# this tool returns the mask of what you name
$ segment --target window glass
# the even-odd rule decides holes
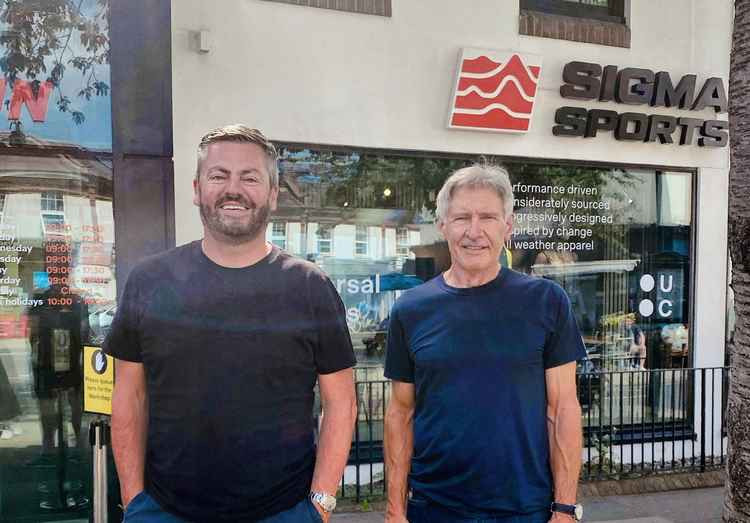
[[[519,5],[522,10],[531,10],[556,15],[595,19],[618,23],[624,23],[625,11],[625,2],[621,0],[519,0]]]
[[[108,22],[110,4],[105,0],[84,0],[73,3],[48,0],[29,2],[4,2],[0,24],[0,118],[8,122],[0,136],[0,359],[0,521],[87,521],[91,513],[91,449],[88,442],[88,425],[94,416],[83,413],[82,376],[84,346],[98,347],[111,324],[115,308],[114,239]]]
[[[615,381],[606,373],[658,368],[681,369],[690,366],[689,332],[692,187],[691,174],[650,170],[556,165],[489,159],[508,168],[516,197],[514,233],[502,256],[501,263],[525,274],[557,281],[568,294],[589,355],[579,366],[579,372],[603,374],[580,393],[588,423],[638,423],[653,415],[653,405],[685,390],[679,376],[668,383]],[[301,238],[288,250],[317,264],[329,275],[342,298],[358,359],[357,380],[364,381],[381,380],[388,316],[393,303],[405,291],[439,274],[450,266],[450,255],[435,221],[435,202],[437,193],[450,172],[480,159],[467,157],[422,156],[282,147],[280,166],[282,174],[278,214]],[[639,407],[626,410],[627,419],[614,414],[621,393]],[[659,416],[684,417],[683,402]]]
[[[282,222],[272,222],[269,224],[270,234],[267,239],[272,243],[282,249],[286,249],[286,223]]]

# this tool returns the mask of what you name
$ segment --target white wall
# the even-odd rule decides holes
[[[173,95],[177,242],[183,243],[201,236],[199,213],[191,204],[195,146],[206,129],[240,121],[262,129],[271,139],[326,144],[595,161],[697,168],[699,172],[697,199],[697,286],[694,290],[697,324],[694,329],[696,347],[696,364],[721,364],[724,338],[728,149],[614,141],[610,132],[591,139],[553,137],[551,131],[556,107],[570,105],[627,110],[621,104],[581,103],[559,97],[563,63],[577,60],[669,71],[675,83],[684,73],[698,74],[698,90],[706,78],[719,75],[728,84],[733,2],[710,0],[670,0],[630,2],[631,47],[627,49],[518,35],[518,0],[394,0],[391,19],[254,0],[222,0],[221,5],[200,0],[172,1]],[[447,130],[446,123],[459,50],[464,47],[512,50],[543,55],[542,76],[531,131],[524,135]],[[641,106],[632,108],[640,112],[714,118],[713,109],[699,113]],[[211,52],[202,54],[195,49],[194,36],[202,28],[211,32]],[[395,238],[386,238],[386,251],[395,247]]]

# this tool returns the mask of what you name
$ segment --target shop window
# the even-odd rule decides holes
[[[391,0],[339,0],[335,1],[327,0],[266,0],[282,3],[311,7],[330,9],[349,12],[390,17],[392,15]]]
[[[689,420],[692,388],[684,369],[690,366],[692,349],[690,319],[693,173],[617,167],[595,167],[487,158],[508,168],[516,199],[514,232],[503,258],[516,271],[558,282],[567,291],[589,355],[578,364],[580,374],[589,378],[579,389],[585,427],[614,426],[621,437],[666,423],[677,428]],[[475,157],[364,151],[355,149],[303,148],[280,145],[281,188],[278,211],[297,232],[311,259],[328,274],[342,298],[358,361],[357,377],[369,381],[383,380],[382,369],[390,308],[403,292],[447,270],[451,257],[435,221],[435,197],[446,178],[455,170],[480,160]],[[361,427],[361,438],[382,438],[380,421],[369,418]],[[378,396],[362,400],[377,403]],[[372,414],[368,407],[362,416]]]
[[[282,249],[287,249],[286,234],[286,222],[271,222],[271,243],[272,243]]]
[[[9,523],[89,521],[92,516],[91,498],[92,454],[88,436],[89,423],[98,416],[84,411],[84,367],[92,360],[83,356],[100,345],[110,326],[116,305],[114,235],[110,79],[109,0],[81,0],[74,3],[49,1],[3,2],[0,24],[0,56],[12,58],[2,64],[0,114],[9,123],[0,133],[0,239],[4,252],[0,265],[0,451],[0,521]],[[110,466],[107,481],[116,484],[114,466]],[[119,499],[115,489],[112,505]]]
[[[621,47],[630,47],[630,30],[628,26],[625,0],[520,0],[519,34],[525,35],[558,39]]]
[[[594,19],[617,23],[624,23],[624,1],[620,0],[521,0],[521,8],[545,13],[582,18]]]
[[[359,256],[368,256],[368,233],[367,226],[357,225],[355,233],[356,234],[355,241],[355,254]]]
[[[90,507],[85,485],[91,469],[87,427],[93,416],[83,413],[82,376],[85,346],[99,347],[111,324],[116,304],[112,186],[111,156],[107,153],[60,154],[44,149],[17,151],[11,148],[0,153],[0,171],[12,169],[13,175],[3,178],[11,189],[0,198],[3,216],[2,237],[12,238],[13,256],[6,256],[0,264],[5,282],[0,287],[0,422],[3,433],[0,446],[14,456],[0,465],[0,473],[6,479],[1,492],[29,492],[0,505],[0,520],[12,522],[25,520],[52,521],[50,510],[57,510],[62,520],[70,520],[70,514],[85,516]],[[60,185],[60,173],[65,173],[65,194],[55,188]],[[62,494],[70,505],[59,508]],[[75,172],[70,170],[70,164],[78,165]],[[34,148],[44,141],[36,138]]]

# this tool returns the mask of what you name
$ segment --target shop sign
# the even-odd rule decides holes
[[[727,113],[727,95],[722,79],[717,77],[708,78],[696,95],[696,75],[690,74],[682,76],[676,85],[668,72],[629,67],[621,69],[614,65],[603,66],[593,63],[575,61],[565,64],[563,71],[563,84],[560,88],[560,94],[563,98],[655,107],[672,107],[692,111],[700,111],[712,107],[716,113]],[[613,110],[566,106],[557,109],[555,116],[555,125],[552,130],[555,136],[575,136],[587,138],[596,137],[599,132],[612,132],[617,141],[657,142],[663,144],[697,145],[703,147],[724,147],[728,142],[728,122],[723,120],[682,117],[628,111],[620,113]]]
[[[460,54],[448,124],[448,128],[459,129],[524,133],[529,130],[541,69],[541,57],[534,55],[503,51],[464,48]]]
[[[84,411],[91,413],[111,415],[112,409],[111,403],[114,384],[114,359],[106,354],[98,347],[85,346],[83,359],[84,367]]]

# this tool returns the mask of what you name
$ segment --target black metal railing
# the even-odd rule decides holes
[[[583,414],[582,419],[584,442],[582,481],[639,477],[644,475],[677,472],[699,472],[724,466],[726,454],[725,427],[724,420],[729,373],[726,367],[644,370],[598,371],[578,374],[578,392]],[[386,380],[357,381],[358,417],[347,468],[341,483],[340,496],[358,502],[384,497],[385,477],[383,462],[383,432],[386,406],[390,396],[390,382]]]
[[[612,479],[657,473],[705,471],[709,468],[723,466],[726,449],[724,426],[725,400],[729,375],[727,367],[709,368],[683,368],[634,371],[630,370],[584,373],[578,375],[579,400],[583,409],[584,459],[582,475],[583,480]]]

